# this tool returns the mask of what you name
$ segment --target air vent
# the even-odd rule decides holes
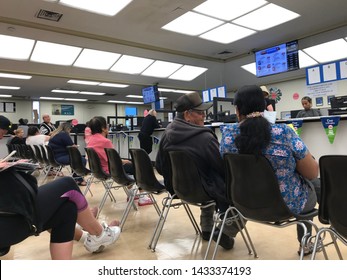
[[[53,21],[54,21],[58,22],[61,18],[63,15],[63,14],[50,11],[46,10],[40,9],[38,13],[37,14],[37,18]]]
[[[234,53],[231,51],[225,50],[223,51],[218,53],[218,55],[228,55]]]

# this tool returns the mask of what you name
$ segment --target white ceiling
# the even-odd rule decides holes
[[[100,87],[75,85],[65,83],[70,79],[79,79],[130,84],[128,88],[123,89],[111,88],[103,88],[107,96],[79,96],[95,102],[104,102],[111,99],[115,100],[140,101],[136,99],[125,98],[127,94],[141,94],[141,87],[156,84],[160,87],[197,90],[226,84],[227,91],[232,91],[245,84],[268,84],[301,77],[305,74],[303,69],[262,78],[257,78],[239,67],[254,61],[253,51],[262,49],[276,44],[298,39],[300,49],[338,38],[347,37],[347,0],[275,0],[267,1],[301,14],[299,18],[226,45],[164,30],[161,27],[200,4],[204,0],[135,0],[114,17],[107,17],[40,0],[0,0],[0,34],[15,36],[119,53],[209,68],[206,72],[190,82],[86,69],[74,67],[58,66],[31,62],[0,59],[0,72],[27,74],[33,75],[32,80],[17,80],[0,78],[0,85],[18,86],[22,88],[16,91],[0,90],[0,94],[12,94],[16,98],[30,98],[35,99],[41,96],[52,96],[51,90],[57,88],[96,91],[100,91]],[[37,18],[37,13],[42,9],[64,14],[60,21],[56,22]],[[161,93],[171,101],[178,97],[177,93]],[[54,93],[54,97],[67,97],[73,98],[77,96]]]

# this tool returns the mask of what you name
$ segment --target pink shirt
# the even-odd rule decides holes
[[[106,153],[104,149],[105,148],[114,148],[112,143],[109,139],[104,137],[102,134],[98,133],[97,134],[91,135],[89,139],[89,142],[87,146],[89,148],[94,148],[100,159],[101,165],[103,169],[106,173],[109,173],[108,162]]]

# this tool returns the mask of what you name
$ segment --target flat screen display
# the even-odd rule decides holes
[[[298,41],[292,41],[287,43],[282,44],[266,49],[259,51],[255,52],[256,68],[256,73],[257,77],[261,77],[295,70],[299,69],[298,43]]]
[[[152,103],[158,101],[159,101],[159,94],[158,87],[156,86],[151,86],[149,87],[143,88],[142,91],[143,98],[144,104]]]
[[[125,107],[125,115],[128,116],[137,116],[137,108],[135,107]]]

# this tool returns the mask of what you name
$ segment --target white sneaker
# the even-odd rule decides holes
[[[98,253],[104,250],[105,247],[112,244],[119,238],[121,231],[120,227],[116,226],[109,227],[104,221],[102,224],[103,229],[102,233],[98,236],[94,235],[90,235],[89,232],[84,244],[85,248],[90,252],[94,253]]]
[[[153,204],[153,202],[151,198],[147,195],[141,195],[140,193],[140,197],[138,201],[138,206],[144,206]]]

